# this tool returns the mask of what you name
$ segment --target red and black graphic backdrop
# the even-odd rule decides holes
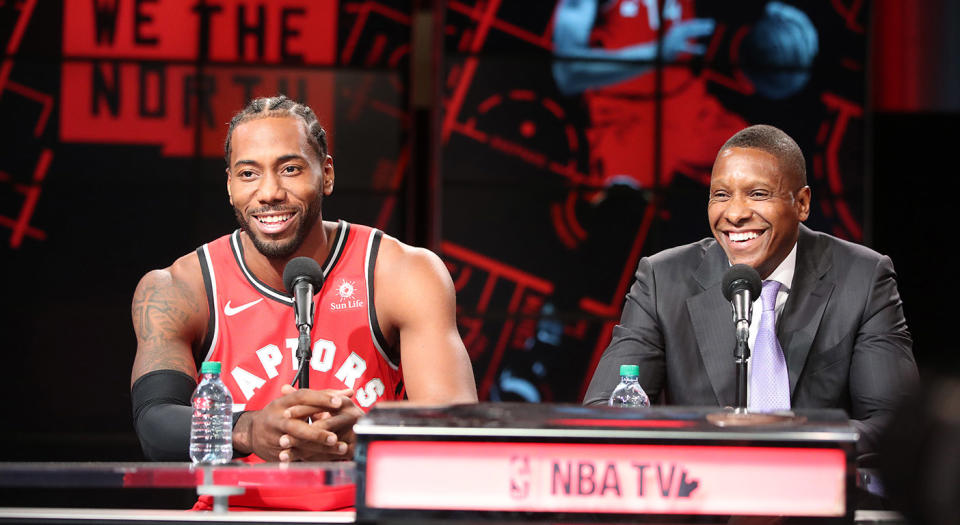
[[[804,2],[777,16],[765,1],[602,1],[589,45],[643,44],[668,35],[670,27],[694,17],[714,20],[712,33],[699,39],[704,52],[650,60],[628,81],[570,90],[557,72],[577,62],[554,50],[560,1],[449,0],[445,6],[441,121],[435,141],[441,149],[440,253],[456,283],[460,331],[472,359],[482,400],[578,401],[619,314],[638,257],[709,235],[705,209],[710,163],[722,140],[749,123],[771,123],[793,135],[805,152],[815,203],[809,226],[855,241],[864,241],[864,113],[868,2],[832,0]],[[129,319],[130,296],[141,275],[236,227],[224,190],[222,143],[228,119],[249,97],[282,93],[310,104],[328,129],[338,177],[335,195],[324,202],[324,217],[373,225],[403,239],[406,218],[404,192],[412,154],[408,101],[411,13],[409,2],[398,0],[63,0],[0,0],[0,108],[3,138],[0,159],[0,240],[3,299],[4,399],[33,400],[11,408],[21,425],[38,431],[125,432],[130,429],[128,388],[135,343]],[[757,57],[784,47],[806,46],[807,61],[757,65]]]
[[[621,309],[639,257],[709,235],[705,209],[710,166],[719,146],[736,131],[752,123],[772,123],[793,135],[806,153],[816,207],[808,225],[849,239],[862,240],[863,208],[865,2],[850,8],[840,2],[803,2],[804,13],[818,36],[819,53],[810,68],[784,67],[763,73],[805,76],[805,82],[790,95],[774,99],[760,93],[772,80],[738,65],[758,44],[754,27],[770,22],[762,17],[768,3],[707,1],[691,2],[660,2],[662,10],[685,9],[682,19],[694,16],[716,20],[704,54],[656,64],[628,81],[573,94],[558,84],[553,36],[561,17],[557,2],[501,2],[495,1],[448,1],[444,114],[439,140],[443,146],[443,244],[441,248],[457,286],[461,332],[474,363],[481,398],[578,402]],[[642,43],[644,36],[608,34],[651,24],[656,14],[644,10],[655,2],[603,2],[590,39],[621,40],[621,45]],[[612,26],[632,13],[634,20],[602,34],[601,22]]]

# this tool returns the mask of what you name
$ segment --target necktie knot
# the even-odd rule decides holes
[[[775,309],[777,295],[781,284],[780,282],[773,280],[765,280],[763,284],[761,296],[763,311],[769,311]]]

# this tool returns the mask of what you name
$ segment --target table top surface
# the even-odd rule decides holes
[[[384,402],[377,405],[354,426],[358,436],[374,439],[378,436],[415,436],[491,438],[497,440],[517,438],[529,441],[541,439],[561,440],[566,439],[645,439],[767,441],[841,442],[854,444],[858,435],[845,412],[835,409],[811,409],[772,413],[744,413],[725,408],[663,406],[639,408],[624,408],[567,404],[489,403],[435,406]]]
[[[15,487],[48,487],[181,488],[207,485],[238,486],[308,487],[348,485],[355,482],[355,464],[351,462],[313,462],[248,464],[236,462],[224,465],[195,465],[186,462],[0,462],[0,486]]]

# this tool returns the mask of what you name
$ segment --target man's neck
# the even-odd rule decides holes
[[[793,248],[779,265],[767,276],[763,277],[764,280],[775,280],[781,283],[788,291],[792,286],[795,272],[797,256],[797,247],[798,243],[794,243]]]
[[[297,257],[304,256],[309,257],[322,264],[326,259],[335,236],[334,233],[337,227],[337,223],[324,221],[320,219],[294,253],[288,257],[282,258],[272,258],[261,253],[254,245],[249,235],[245,231],[241,236],[241,240],[244,250],[244,262],[255,277],[265,284],[277,290],[284,290],[283,279],[283,271],[289,261]]]

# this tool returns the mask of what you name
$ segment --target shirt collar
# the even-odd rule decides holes
[[[778,266],[765,280],[774,280],[780,282],[787,292],[791,289],[795,272],[797,252],[797,243],[795,243],[792,249],[786,258]]]

